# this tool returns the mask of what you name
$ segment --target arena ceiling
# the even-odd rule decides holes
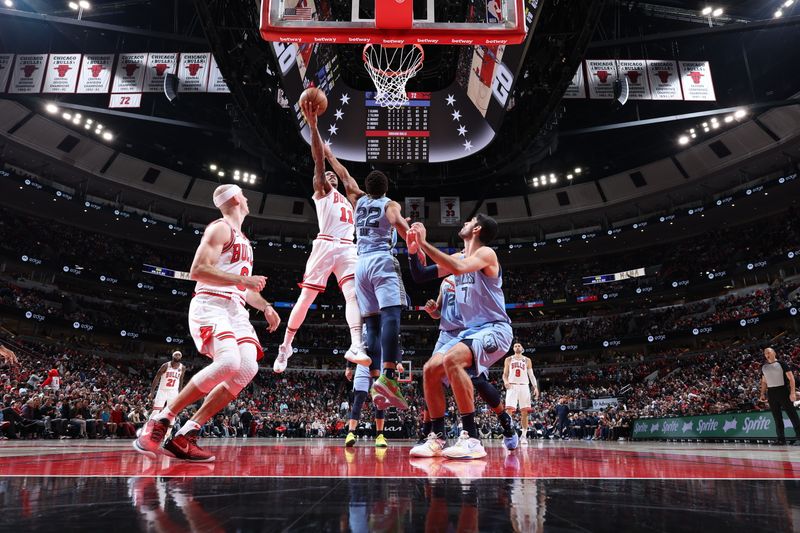
[[[673,154],[679,149],[677,138],[704,120],[680,116],[723,108],[765,109],[795,97],[800,91],[800,35],[796,3],[783,7],[784,1],[751,2],[724,0],[712,4],[724,10],[720,16],[702,16],[706,2],[663,1],[656,3],[593,0],[582,2],[541,0],[541,14],[515,90],[515,107],[507,113],[497,138],[487,149],[462,160],[439,164],[384,165],[403,195],[459,194],[466,199],[531,193],[530,177],[555,173],[562,179],[577,166],[583,170],[573,181],[595,180]],[[84,95],[59,98],[59,104],[93,107],[115,134],[114,145],[122,151],[199,178],[220,179],[208,168],[212,162],[230,168],[248,169],[262,177],[254,187],[266,192],[306,197],[311,191],[308,176],[312,168],[309,152],[287,110],[277,104],[277,67],[267,44],[258,38],[256,27],[257,2],[233,0],[192,1],[95,0],[79,22],[66,1],[13,0],[13,8],[0,8],[0,51],[19,53],[52,52],[213,51],[232,87],[232,95],[182,95],[171,103],[161,95],[145,95],[142,108],[126,116],[105,114],[108,96],[90,97]],[[594,58],[642,58],[701,59],[710,61],[717,98],[715,103],[630,101],[621,107],[605,101],[560,99],[580,60]],[[414,87],[422,91],[436,82],[435,71],[446,63],[447,49],[435,60]],[[18,97],[31,110],[50,101],[39,97]],[[614,124],[644,122],[652,119],[665,119],[645,125],[611,128]],[[353,163],[351,170],[357,176],[372,167]],[[782,18],[773,17],[782,8]]]

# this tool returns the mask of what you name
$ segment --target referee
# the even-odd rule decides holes
[[[776,352],[771,348],[766,348],[763,353],[767,361],[762,367],[762,376],[760,390],[760,399],[762,403],[768,400],[769,406],[775,422],[778,445],[786,444],[782,410],[786,411],[792,424],[796,437],[800,438],[800,419],[793,404],[797,399],[793,374],[789,367],[784,363],[776,360]]]

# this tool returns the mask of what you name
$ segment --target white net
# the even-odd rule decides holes
[[[409,79],[415,76],[422,67],[424,58],[424,51],[420,45],[412,45],[401,47],[386,47],[376,44],[368,44],[364,46],[363,57],[366,69],[376,87],[376,102],[383,107],[394,109],[404,106],[408,101],[406,90],[406,85]]]

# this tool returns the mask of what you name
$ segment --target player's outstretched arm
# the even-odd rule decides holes
[[[448,255],[440,251],[434,246],[427,242],[425,228],[421,223],[415,222],[412,226],[412,231],[414,231],[421,250],[439,266],[439,277],[451,274],[457,275],[479,271],[485,268],[498,266],[498,262],[496,254],[491,248],[484,246],[477,250],[477,252],[468,257],[461,257],[461,254]]]
[[[366,194],[363,190],[361,190],[356,181],[349,173],[345,166],[340,163],[329,147],[325,145],[324,148],[324,154],[332,168],[344,185],[346,194],[351,203],[352,203],[354,207],[358,199]]]
[[[248,289],[245,296],[245,299],[248,305],[263,312],[268,323],[268,332],[273,333],[278,327],[280,323],[280,317],[274,309],[272,305],[265,300],[259,293]]]
[[[231,230],[226,224],[213,224],[207,228],[197,249],[190,271],[190,276],[192,280],[219,286],[232,285],[242,285],[248,289],[260,292],[266,284],[266,276],[245,276],[227,273],[215,267],[224,246],[230,238]]]
[[[312,157],[315,165],[314,169],[313,186],[316,195],[326,196],[331,190],[331,186],[325,178],[325,161],[324,146],[317,127],[318,123],[317,108],[311,101],[307,100],[301,104],[301,110],[309,127]]]
[[[391,200],[386,207],[386,215],[387,219],[397,231],[401,238],[405,239],[410,228],[406,219],[402,216],[400,204]]]

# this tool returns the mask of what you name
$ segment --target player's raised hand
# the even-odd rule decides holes
[[[415,231],[417,242],[425,242],[427,235],[427,231],[424,225],[420,222],[414,222],[411,226],[411,231]]]
[[[418,236],[417,232],[412,228],[406,233],[406,242],[408,253],[410,256],[418,253],[419,249],[418,240],[417,241]]]
[[[266,318],[268,323],[268,327],[267,329],[270,334],[276,331],[281,321],[280,317],[277,313],[272,306],[267,306],[264,312]]]
[[[240,285],[244,287],[257,293],[260,293],[264,288],[266,284],[267,277],[263,276],[241,276],[242,281]]]
[[[318,106],[312,105],[314,104],[310,100],[306,100],[306,101],[300,104],[301,110],[307,123],[311,129],[316,129],[318,116],[317,114]]]
[[[4,346],[0,346],[0,359],[5,362],[9,366],[14,366],[18,364],[17,358],[14,352]]]

